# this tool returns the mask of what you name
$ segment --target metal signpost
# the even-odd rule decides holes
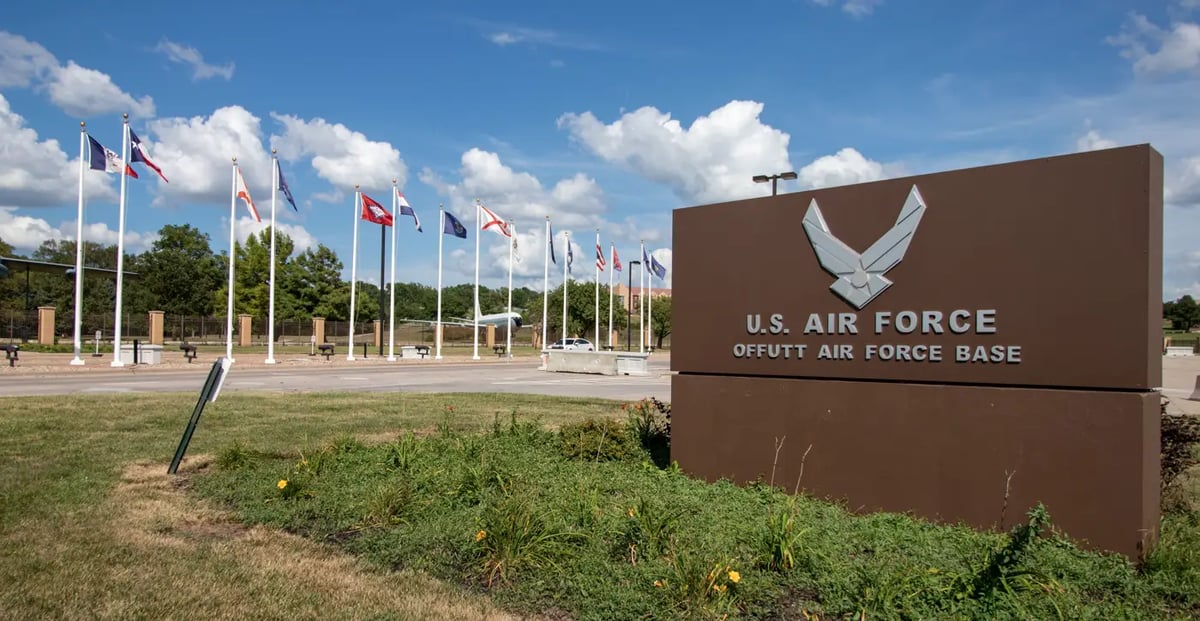
[[[216,400],[231,363],[229,359],[222,357],[214,362],[201,391],[199,398],[176,451],[168,470],[168,474],[175,474],[182,460],[200,417],[206,404]]]

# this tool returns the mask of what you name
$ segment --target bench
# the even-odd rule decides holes
[[[422,359],[423,358],[427,357],[429,353],[429,346],[423,345],[416,345],[415,348],[416,353],[420,355]]]
[[[492,348],[498,357],[503,357],[506,352],[506,345],[497,345]]]
[[[182,350],[189,364],[196,358],[197,354],[196,350],[196,346],[184,342],[180,344],[180,350]]]
[[[19,346],[17,345],[10,344],[1,346],[0,349],[3,349],[10,367],[15,367],[15,363],[18,359]]]
[[[317,349],[320,354],[325,356],[327,361],[331,359],[331,358],[334,353],[334,345],[327,343],[317,345]]]

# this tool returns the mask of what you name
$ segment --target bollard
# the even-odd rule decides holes
[[[367,349],[368,345],[364,342],[362,345],[363,349],[363,358],[367,358]]]
[[[136,365],[139,363],[139,342],[136,338],[133,341],[133,364]]]

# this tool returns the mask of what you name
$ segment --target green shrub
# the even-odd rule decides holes
[[[640,460],[646,456],[637,438],[631,435],[624,424],[615,420],[590,418],[584,421],[561,427],[558,434],[561,453],[567,458],[584,460],[607,461]]]

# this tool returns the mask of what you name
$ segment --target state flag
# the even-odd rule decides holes
[[[454,215],[445,210],[444,215],[443,233],[448,234],[465,239],[467,238],[467,229]]]
[[[619,256],[614,246],[613,251],[613,271],[622,271],[622,264],[619,259]]]
[[[129,131],[130,139],[130,158],[131,162],[141,162],[156,172],[165,182],[169,182],[163,173],[160,167],[155,164],[150,160],[140,139],[130,127]]]
[[[240,171],[240,167],[237,168],[237,187],[235,196],[243,200],[251,214],[254,218],[256,222],[262,222],[261,218],[258,213]]]
[[[407,201],[405,196],[398,190],[397,191],[399,210],[400,214],[411,216],[414,220],[415,229],[419,232],[423,232],[419,219],[415,211]]]
[[[120,155],[102,145],[88,134],[89,148],[89,165],[90,169],[103,171],[107,173],[119,173],[123,170],[128,175],[138,179],[136,172],[128,165],[124,163]]]
[[[494,231],[503,236],[511,238],[512,236],[507,222],[500,218],[493,212],[483,205],[479,205],[479,208],[483,210],[487,217],[480,230],[486,230],[494,226]]]
[[[298,212],[298,208],[295,202],[292,194],[284,178],[281,168],[276,159],[276,165],[278,174],[279,182],[278,190],[282,191],[287,201],[290,203],[294,210]]]
[[[364,193],[361,193],[362,203],[362,210],[361,217],[366,220],[386,226],[393,226],[393,216],[379,203]]]

